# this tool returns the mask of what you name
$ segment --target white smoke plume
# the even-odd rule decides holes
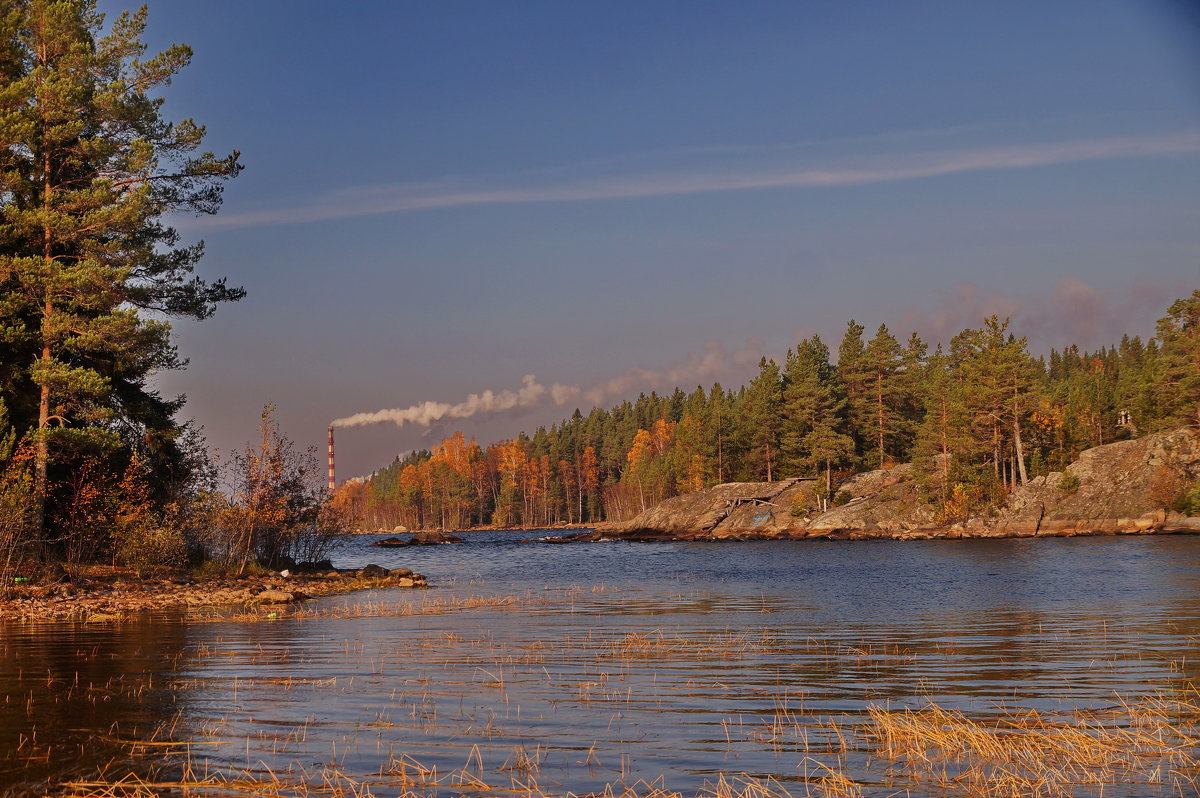
[[[685,388],[694,381],[706,380],[730,373],[731,369],[745,370],[757,363],[762,354],[764,342],[753,338],[744,348],[728,352],[719,342],[707,341],[703,352],[690,353],[684,361],[659,369],[636,367],[586,388],[576,385],[556,383],[547,386],[537,381],[535,374],[524,375],[520,390],[487,391],[475,394],[456,404],[428,401],[407,407],[359,413],[332,421],[334,427],[353,427],[391,422],[400,427],[411,424],[427,427],[444,420],[458,420],[495,414],[519,408],[530,408],[550,403],[560,407],[583,400],[595,405],[627,395],[635,390],[670,390],[677,386]]]
[[[522,387],[516,391],[508,390],[497,392],[486,390],[478,394],[471,394],[463,401],[456,404],[428,401],[405,408],[389,409],[355,414],[351,416],[334,420],[331,426],[340,427],[352,427],[390,422],[401,428],[409,423],[426,427],[444,419],[465,419],[481,414],[493,414],[517,408],[530,407],[542,404],[548,393],[556,403],[568,402],[571,395],[578,395],[578,388],[556,384],[548,387],[536,381],[535,375],[529,374],[522,377]]]
[[[594,405],[600,405],[608,400],[626,395],[636,389],[645,390],[668,390],[678,387],[687,389],[693,381],[706,380],[729,373],[731,368],[740,370],[756,364],[762,355],[764,344],[760,339],[752,339],[745,348],[728,353],[723,345],[715,341],[706,342],[704,352],[691,352],[685,360],[662,369],[655,369],[639,366],[631,368],[616,376],[598,383],[583,391],[582,395]]]

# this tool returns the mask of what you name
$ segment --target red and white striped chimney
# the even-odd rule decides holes
[[[336,489],[335,469],[334,444],[334,428],[332,425],[327,428],[328,436],[328,488],[331,495]]]

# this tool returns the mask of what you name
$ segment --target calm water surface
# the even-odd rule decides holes
[[[445,772],[465,768],[491,785],[535,777],[544,790],[584,792],[614,782],[665,777],[666,786],[690,792],[724,773],[773,778],[801,795],[818,762],[841,767],[882,796],[904,787],[903,777],[887,773],[854,730],[864,725],[866,706],[917,707],[931,701],[986,719],[1009,707],[1104,709],[1123,699],[1175,694],[1200,678],[1200,538],[1168,537],[916,542],[608,543],[560,546],[519,542],[538,533],[471,533],[463,545],[390,550],[370,548],[371,536],[357,538],[334,559],[338,566],[408,566],[427,575],[434,590],[362,593],[314,601],[270,619],[237,617],[236,611],[156,615],[116,624],[0,625],[0,789],[25,789],[38,779],[87,775],[140,740],[188,741],[193,763],[295,774],[334,765],[358,777],[415,764]],[[1143,785],[1104,790],[1108,796],[1161,794]]]

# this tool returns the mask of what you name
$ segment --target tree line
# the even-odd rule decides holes
[[[764,357],[753,380],[734,390],[721,386],[645,394],[609,409],[577,410],[563,422],[484,447],[457,432],[434,448],[400,457],[368,478],[341,485],[338,498],[370,528],[410,527],[533,526],[625,519],[667,497],[730,481],[767,481],[790,477],[817,477],[818,498],[827,502],[840,482],[855,472],[915,462],[928,498],[948,521],[994,506],[1029,478],[1061,470],[1087,448],[1185,424],[1200,425],[1200,290],[1172,304],[1149,341],[1127,335],[1116,345],[1087,352],[1074,344],[1036,358],[1006,320],[992,317],[933,348],[914,333],[902,342],[883,324],[868,338],[864,326],[850,320],[835,353],[815,334],[788,351],[781,364]]]
[[[142,40],[147,11],[122,14],[107,24],[90,0],[8,0],[0,14],[0,470],[0,590],[14,564],[23,560],[115,563],[141,568],[208,559],[238,570],[291,557],[315,559],[357,513],[371,526],[450,527],[584,523],[629,516],[665,497],[726,481],[821,475],[826,494],[856,470],[916,459],[930,474],[930,499],[957,513],[997,501],[1016,484],[1065,464],[1086,447],[1200,418],[1200,293],[1174,303],[1149,342],[1127,337],[1118,346],[1085,353],[1074,346],[1036,359],[1001,319],[991,319],[933,351],[915,335],[901,343],[883,326],[871,337],[851,321],[835,356],[818,336],[799,343],[780,363],[765,359],[748,385],[648,395],[484,447],[456,433],[434,449],[400,458],[365,481],[349,483],[329,498],[311,452],[297,452],[264,408],[258,439],[226,464],[224,491],[198,431],[177,418],[182,399],[162,396],[152,385],[154,373],[184,365],[171,339],[170,319],[208,319],[220,305],[242,298],[242,289],[197,276],[203,243],[186,243],[164,220],[174,213],[215,214],[226,182],[242,170],[238,155],[206,152],[202,125],[164,118],[162,93],[192,56],[184,44],[148,56]]]
[[[238,152],[218,156],[203,149],[204,128],[191,120],[164,119],[162,92],[192,57],[185,44],[149,56],[141,40],[147,21],[146,9],[119,15],[107,25],[91,0],[7,0],[0,12],[0,591],[5,590],[11,569],[21,561],[104,562],[144,567],[213,557],[239,569],[285,556],[312,554],[337,526],[308,455],[296,452],[265,411],[258,442],[235,457],[227,475],[234,487],[225,494],[217,490],[217,473],[196,430],[176,418],[183,399],[162,396],[151,384],[154,373],[184,365],[172,343],[169,319],[208,319],[219,305],[242,298],[242,289],[195,275],[204,244],[186,243],[163,219],[178,213],[211,214],[219,210],[224,183],[242,171]]]

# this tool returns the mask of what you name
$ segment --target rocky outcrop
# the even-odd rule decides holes
[[[937,508],[924,501],[915,468],[910,464],[858,474],[838,488],[838,506],[817,509],[814,480],[797,479],[760,483],[725,483],[701,492],[670,498],[626,522],[611,524],[584,538],[667,539],[810,538],[854,539],[873,538],[911,539],[985,537],[1065,536],[1103,534],[1200,533],[1200,518],[1189,518],[1165,509],[1188,486],[1200,479],[1200,432],[1182,429],[1088,449],[1064,472],[1038,477],[1013,492],[997,513],[954,524],[939,523]]]
[[[1063,472],[1036,478],[1012,494],[1008,502],[995,519],[974,519],[966,525],[996,536],[1019,536],[1200,531],[1200,518],[1187,518],[1166,509],[1186,487],[1200,478],[1200,434],[1190,428],[1089,448]]]
[[[804,525],[809,537],[819,536],[823,532],[839,530],[885,533],[896,536],[918,528],[932,528],[936,526],[935,508],[922,502],[914,468],[910,463],[887,469],[881,469],[856,475],[841,486],[837,494],[850,496],[846,503],[831,508],[815,516]]]
[[[463,543],[463,539],[443,531],[422,531],[414,534],[407,540],[402,539],[395,536],[375,541],[371,545],[377,547],[391,548],[396,547],[434,545],[458,543]]]
[[[745,483],[723,483],[704,491],[673,497],[649,508],[628,522],[612,524],[604,528],[603,534],[609,536],[672,537],[705,537],[718,539],[767,535],[780,532],[796,524],[790,512],[796,498],[812,480],[791,479],[777,482]]]
[[[414,534],[410,541],[410,545],[418,546],[425,545],[436,545],[462,543],[463,539],[452,534],[442,531],[423,531]]]

